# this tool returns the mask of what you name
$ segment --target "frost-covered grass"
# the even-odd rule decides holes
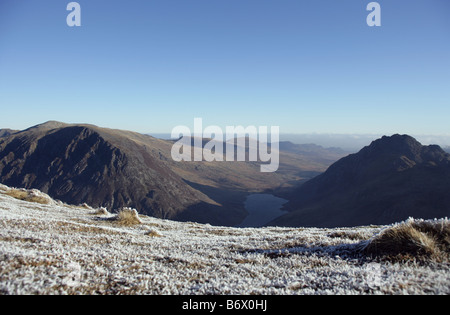
[[[39,204],[16,199],[6,195],[3,189],[0,193],[0,294],[7,294],[450,294],[450,273],[448,261],[418,260],[409,258],[404,261],[365,256],[364,248],[383,231],[391,227],[368,227],[327,229],[309,228],[237,228],[217,227],[194,223],[182,223],[139,216],[141,223],[133,225],[122,225],[115,222],[116,215],[83,207],[68,206],[61,203]]]
[[[364,250],[366,253],[384,257],[395,258],[401,255],[408,255],[412,257],[416,257],[422,260],[430,260],[450,262],[450,221],[446,218],[439,220],[418,220],[410,219],[404,222],[399,223],[387,228],[370,240]]]
[[[49,204],[53,202],[53,201],[48,195],[43,193],[38,190],[34,189],[30,190],[14,188],[9,188],[5,186],[3,186],[3,190],[2,188],[3,193],[7,195],[17,199],[26,201],[31,202],[43,204]]]
[[[138,213],[136,209],[128,208],[122,208],[118,213],[115,219],[117,223],[128,226],[142,224],[142,222],[139,217]]]

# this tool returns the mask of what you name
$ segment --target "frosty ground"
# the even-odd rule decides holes
[[[183,223],[140,216],[141,224],[125,225],[113,219],[116,215],[86,207],[76,207],[53,201],[46,203],[21,200],[5,194],[6,186],[0,189],[0,294],[198,294],[278,294],[282,295],[303,294],[450,294],[450,270],[448,262],[436,261],[425,262],[408,259],[404,261],[392,261],[369,257],[359,250],[375,235],[387,227],[380,226],[329,229],[307,228],[240,228],[218,227],[194,223]]]

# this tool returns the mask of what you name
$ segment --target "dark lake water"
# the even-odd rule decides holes
[[[243,222],[236,227],[261,227],[278,217],[287,213],[286,211],[280,211],[281,207],[288,201],[274,196],[270,194],[253,194],[248,196],[245,202],[245,207],[249,215],[245,218]]]

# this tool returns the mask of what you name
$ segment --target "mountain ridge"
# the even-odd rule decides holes
[[[410,136],[397,134],[390,137],[386,136],[374,141],[368,146],[358,152],[341,159],[329,167],[326,172],[312,179],[301,186],[291,195],[290,200],[284,208],[291,212],[273,221],[272,224],[295,226],[317,226],[321,227],[352,226],[371,224],[386,224],[407,219],[409,216],[420,217],[426,219],[450,215],[450,155],[436,145],[424,146]]]
[[[166,166],[158,162],[154,156],[145,151],[145,147],[139,144],[138,134],[129,134],[135,137],[132,141],[123,137],[122,131],[114,135],[113,131],[89,125],[76,125],[50,122],[29,128],[2,140],[0,144],[0,175],[3,183],[26,188],[37,188],[65,202],[86,203],[96,206],[104,206],[113,209],[129,205],[137,208],[141,211],[151,209],[148,214],[172,217],[184,208],[199,202],[215,203],[208,197],[184,184],[183,180]],[[166,213],[156,213],[162,210]]]

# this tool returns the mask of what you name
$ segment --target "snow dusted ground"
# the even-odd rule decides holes
[[[223,294],[450,294],[450,272],[448,264],[435,262],[425,263],[409,262],[395,263],[367,258],[357,252],[362,244],[380,231],[383,227],[342,228],[338,229],[294,228],[238,228],[216,227],[194,223],[181,223],[141,216],[142,225],[124,226],[112,220],[113,214],[98,214],[96,210],[70,206],[55,202],[44,204],[18,200],[4,194],[0,186],[0,294]]]

